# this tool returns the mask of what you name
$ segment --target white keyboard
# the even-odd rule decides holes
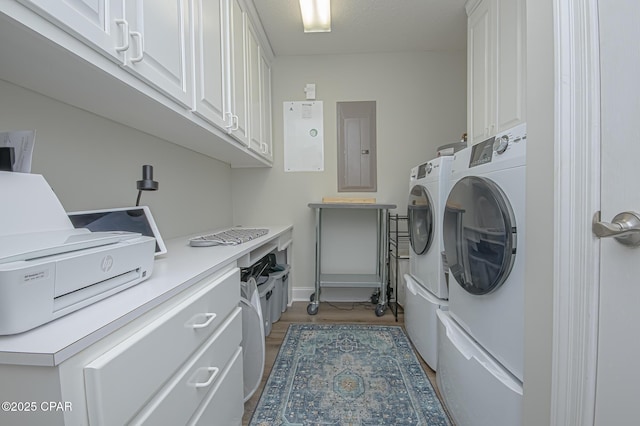
[[[268,229],[258,228],[235,228],[220,232],[212,234],[204,235],[192,238],[189,241],[190,246],[199,247],[221,245],[238,245],[265,235],[268,233]]]

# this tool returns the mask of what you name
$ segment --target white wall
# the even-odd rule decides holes
[[[154,165],[154,179],[159,182],[159,190],[155,192],[143,192],[140,204],[150,206],[163,237],[168,238],[202,231],[231,224],[231,170],[228,165],[144,133],[0,80],[0,131],[23,130],[36,130],[36,136],[32,172],[42,174],[51,186],[67,211],[135,205],[137,195],[136,182],[142,178],[142,164]]]
[[[527,1],[527,118],[528,124],[526,208],[527,220],[525,310],[525,358],[524,381],[524,426],[550,425],[552,331],[554,231],[553,205],[554,201],[554,57],[553,0],[538,1]]]
[[[457,52],[403,53],[350,55],[278,57],[273,67],[273,121],[274,165],[271,170],[251,169],[236,169],[232,170],[234,199],[233,212],[234,222],[242,224],[267,224],[290,223],[294,224],[294,266],[292,280],[294,288],[311,288],[314,281],[314,219],[312,210],[306,206],[311,202],[320,202],[323,196],[376,197],[378,202],[397,204],[399,214],[405,214],[408,195],[409,168],[435,157],[437,147],[443,144],[458,141],[466,129],[466,52]],[[378,191],[374,193],[337,193],[336,120],[336,102],[370,100],[377,102]],[[283,168],[283,101],[303,101],[305,83],[316,83],[317,99],[324,102],[324,172],[284,173]],[[343,257],[350,258],[348,250]]]

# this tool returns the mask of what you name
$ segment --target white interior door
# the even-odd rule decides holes
[[[611,222],[614,216],[623,211],[640,212],[640,170],[638,161],[640,157],[640,125],[640,86],[638,78],[640,67],[640,24],[640,2],[624,0],[600,0],[598,4],[599,14],[601,91],[601,221]],[[637,424],[637,408],[640,395],[640,371],[638,364],[640,349],[640,248],[627,247],[612,238],[601,238],[601,249],[600,301],[596,390],[595,425],[614,425]]]

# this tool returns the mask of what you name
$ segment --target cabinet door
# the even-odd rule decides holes
[[[21,0],[21,2],[60,26],[66,31],[83,40],[114,61],[122,62],[124,58],[124,53],[128,45],[127,25],[123,18],[123,0]]]
[[[492,38],[494,33],[492,29],[493,21],[491,10],[492,1],[488,0],[479,4],[469,17],[468,28],[468,110],[468,132],[472,143],[477,143],[487,138],[495,129],[491,129],[493,116],[492,109],[492,77],[493,73],[492,58]]]
[[[193,0],[195,56],[194,66],[195,76],[195,87],[194,112],[203,118],[222,129],[228,129],[232,125],[231,114],[229,107],[229,89],[228,85],[229,75],[229,65],[227,41],[228,21],[227,23],[228,0]]]
[[[195,350],[205,342],[224,321],[227,316],[236,308],[239,301],[239,270],[235,268],[220,276],[211,277],[209,282],[200,290],[98,357],[84,367],[84,376],[89,420],[92,425],[119,425],[124,424],[139,411]]]
[[[167,383],[164,387],[148,405],[140,411],[130,424],[139,426],[172,425],[184,425],[194,413],[206,396],[209,390],[219,386],[220,377],[224,376],[224,371],[229,362],[240,349],[242,334],[242,309],[237,307],[230,316],[196,352]],[[227,403],[237,409],[242,407],[243,397],[241,393],[236,399],[229,398]],[[227,393],[229,389],[225,387],[218,390],[223,393]]]
[[[496,11],[497,15],[496,38],[497,45],[496,54],[496,98],[495,113],[496,133],[509,129],[525,121],[525,69],[524,65],[525,49],[525,22],[524,5],[522,0],[498,0]]]
[[[243,414],[243,373],[242,350],[238,349],[227,368],[221,373],[216,386],[207,394],[206,398],[187,424],[189,426],[230,425],[241,425]]]
[[[231,83],[230,102],[234,120],[231,135],[247,147],[249,145],[248,130],[248,103],[247,94],[248,80],[246,62],[246,56],[245,13],[242,6],[238,0],[231,0],[229,19]]]
[[[249,111],[249,119],[250,129],[249,133],[250,139],[250,148],[256,152],[260,153],[262,149],[261,114],[260,65],[261,60],[258,41],[252,24],[246,19],[246,25],[247,47],[248,87]]]
[[[191,108],[191,56],[189,8],[189,0],[125,0],[125,16],[129,26],[130,47],[127,51],[126,66],[144,80],[185,106]]]
[[[262,141],[261,152],[264,157],[271,160],[273,159],[272,144],[272,127],[271,122],[272,118],[271,111],[271,69],[269,63],[265,57],[261,54],[260,61],[260,77],[261,99],[261,121]]]

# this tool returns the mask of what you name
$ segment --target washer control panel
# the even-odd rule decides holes
[[[526,131],[526,122],[483,141],[472,146],[469,161],[469,168],[493,162],[513,149],[517,147],[515,151],[519,152],[524,150],[523,145],[527,138]],[[510,158],[513,155],[505,155]]]
[[[508,149],[511,144],[516,144],[526,140],[527,136],[526,131],[526,122],[519,125],[500,134],[496,135],[495,140],[493,144],[493,149],[496,154],[500,155],[504,153]]]

